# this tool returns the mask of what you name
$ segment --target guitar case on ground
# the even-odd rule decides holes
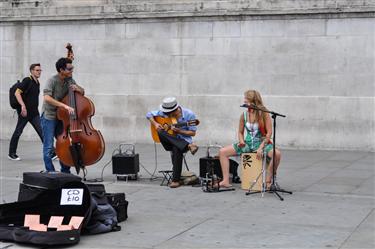
[[[75,244],[79,242],[80,238],[81,229],[85,227],[91,216],[90,210],[91,200],[90,192],[84,183],[76,181],[61,183],[61,186],[54,189],[46,189],[38,194],[34,199],[30,200],[4,204],[0,205],[0,240],[51,246],[54,245],[64,245]],[[48,224],[51,216],[64,216],[62,224],[68,224],[72,216],[84,217],[80,227],[64,231],[59,231],[55,228],[48,228],[47,231],[36,231],[24,226],[25,214],[30,215],[40,215],[40,224]],[[79,196],[78,200],[74,198],[75,202],[71,202],[67,199],[71,198],[68,193],[74,191],[79,193],[75,197]]]

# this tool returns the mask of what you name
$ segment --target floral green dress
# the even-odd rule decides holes
[[[246,131],[245,144],[246,144],[244,147],[240,148],[237,143],[233,144],[233,146],[237,154],[239,155],[243,153],[255,152],[258,149],[264,138],[263,138],[259,127],[259,123],[256,122],[252,123],[248,122],[247,117],[248,117],[247,112],[246,110],[244,113],[244,127]],[[267,155],[270,150],[272,150],[272,144],[270,143],[265,146],[264,151]]]

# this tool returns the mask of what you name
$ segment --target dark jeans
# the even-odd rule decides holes
[[[42,132],[40,119],[39,115],[37,115],[31,118],[27,117],[23,117],[23,116],[19,114],[18,117],[18,121],[14,132],[11,138],[10,143],[9,150],[9,154],[16,154],[17,149],[18,145],[19,139],[27,123],[30,122],[33,127],[39,136],[42,142],[43,142],[43,137]]]
[[[183,139],[172,136],[165,131],[159,131],[158,133],[160,141],[162,145],[166,151],[171,151],[171,155],[173,168],[173,176],[172,181],[179,181],[181,176],[182,167],[183,159],[183,153],[187,152],[189,143],[184,140]]]

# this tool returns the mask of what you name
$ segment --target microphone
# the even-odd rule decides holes
[[[247,108],[253,108],[256,109],[254,108],[258,109],[258,107],[256,105],[252,104],[243,104],[241,105],[240,106],[240,107]]]

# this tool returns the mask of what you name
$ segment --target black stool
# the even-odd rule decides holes
[[[166,186],[168,186],[172,178],[173,174],[173,170],[162,170],[157,172],[161,173],[163,175],[163,179],[160,185],[161,186],[163,186],[163,184],[166,180],[167,181]]]
[[[166,186],[168,186],[173,176],[173,170],[161,170],[157,172],[161,173],[163,175],[163,179],[160,185],[161,186],[163,186],[163,184],[166,180],[167,182]],[[183,156],[183,161],[186,167],[187,171],[189,171],[189,168],[187,164],[185,156],[186,156],[186,153],[184,153]],[[155,156],[156,154],[156,147],[155,148]],[[156,146],[156,143],[154,143],[155,145]],[[155,162],[157,163],[156,159]],[[156,165],[157,167],[157,164]]]

